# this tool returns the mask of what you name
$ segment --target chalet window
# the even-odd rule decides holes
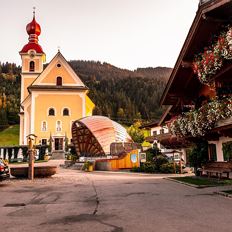
[[[50,108],[48,114],[50,116],[55,116],[55,112],[54,108]]]
[[[64,110],[63,108],[63,116],[69,116],[69,109],[65,108]]]
[[[161,129],[160,132],[160,134],[164,134],[164,129]]]
[[[153,131],[152,135],[155,136],[157,135],[157,131]]]
[[[61,123],[61,121],[57,121],[56,124],[56,131],[58,132],[62,130]]]
[[[34,72],[35,70],[35,65],[34,61],[30,61],[29,66],[29,70],[30,72]]]
[[[47,131],[47,122],[45,121],[42,122],[41,130],[43,131]]]
[[[56,80],[56,85],[58,86],[62,86],[62,77],[57,77]]]

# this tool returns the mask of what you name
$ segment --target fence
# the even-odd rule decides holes
[[[6,160],[7,160],[10,162],[16,162],[20,160],[21,161],[26,162],[28,159],[28,146],[3,146],[5,147],[0,147],[0,158]],[[48,152],[48,146],[44,145],[39,145],[37,146],[36,147],[36,155],[35,159],[39,160],[43,160],[44,159],[44,155]]]

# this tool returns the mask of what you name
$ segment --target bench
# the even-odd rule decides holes
[[[223,174],[226,174],[226,177],[229,178],[229,173],[232,172],[232,162],[210,162],[203,166],[204,167],[200,170],[200,174],[202,177],[203,173],[206,173],[208,177],[212,177],[213,174],[217,174],[215,175],[220,179],[221,179]]]

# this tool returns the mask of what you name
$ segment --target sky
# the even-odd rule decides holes
[[[196,13],[199,0],[6,0],[0,0],[1,6],[0,23],[1,21],[0,44],[0,62],[13,62],[19,65],[22,63],[18,53],[28,41],[28,36],[26,32],[26,26],[32,19],[33,7],[36,7],[36,19],[41,27],[41,34],[39,38],[39,42],[46,54],[48,63],[57,52],[59,46],[61,52],[67,60],[91,60],[109,63],[118,67],[133,70],[139,67],[155,67],[160,66],[173,67],[176,61],[180,51]]]

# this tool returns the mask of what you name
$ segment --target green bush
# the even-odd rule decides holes
[[[172,163],[164,163],[166,164],[162,164],[160,167],[160,172],[163,173],[180,173],[180,166],[176,164],[175,167],[175,171],[174,168],[174,164]]]

